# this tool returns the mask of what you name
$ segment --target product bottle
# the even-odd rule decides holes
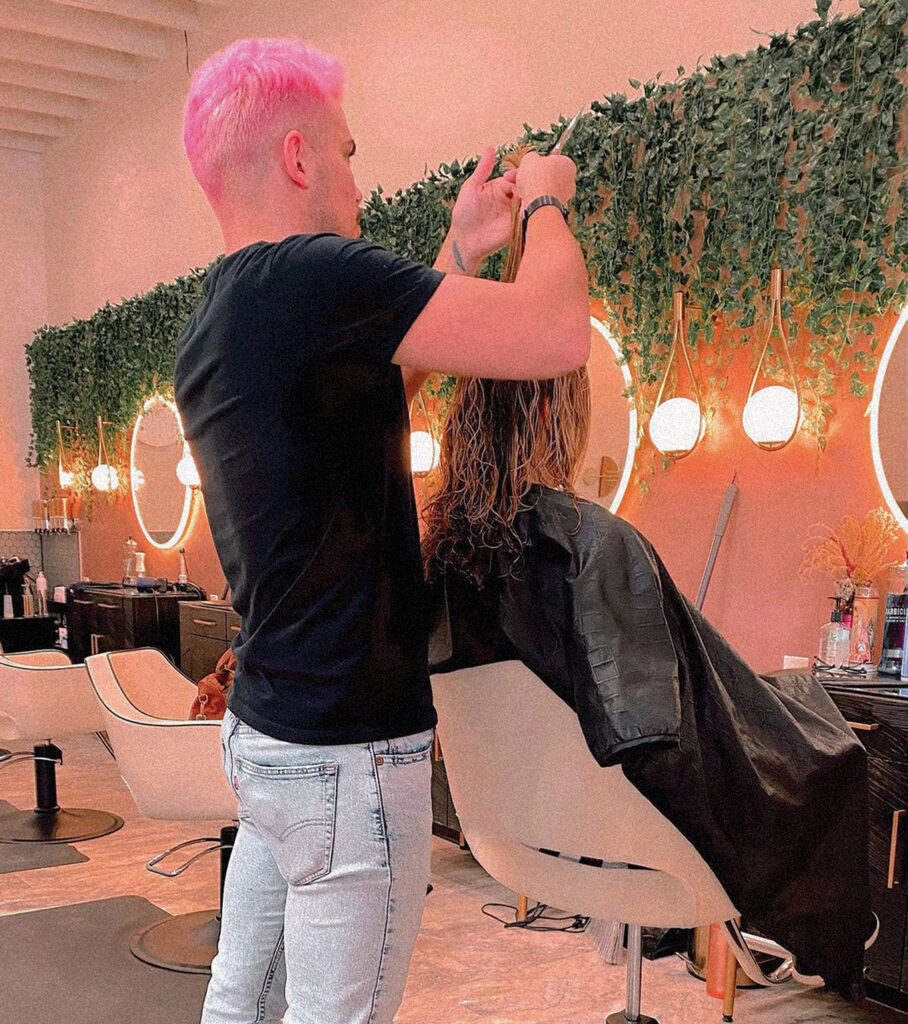
[[[908,552],[906,552],[906,561],[891,568],[887,582],[887,592],[880,647],[880,659],[878,670],[880,674],[900,676],[906,637],[906,617],[908,617]]]
[[[835,603],[829,622],[824,624],[820,631],[820,638],[818,652],[818,657],[824,664],[834,667],[842,667],[848,660],[850,645],[850,631],[844,624],[842,620],[841,598],[831,598]]]
[[[11,594],[7,592],[3,596],[3,618],[13,618],[14,614],[12,598]]]
[[[137,551],[135,554],[135,573],[136,579],[146,576],[145,556],[145,552]]]
[[[135,586],[137,577],[136,558],[136,553],[137,543],[130,535],[124,543],[123,548],[123,573],[122,582],[123,586]]]
[[[36,582],[36,615],[41,616],[48,616],[48,605],[47,598],[48,586],[46,577],[42,569],[38,574]]]
[[[878,590],[869,585],[856,587],[853,602],[853,620],[851,626],[851,649],[849,655],[849,663],[853,665],[870,665],[876,662],[877,639],[876,632],[879,602]]]
[[[23,610],[22,613],[23,617],[28,618],[33,617],[35,613],[34,600],[30,583],[27,577],[23,578],[22,591]]]

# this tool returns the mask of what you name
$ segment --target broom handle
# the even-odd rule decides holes
[[[732,482],[726,490],[707,562],[695,604],[698,610],[702,610],[717,556],[738,491],[735,482],[738,473],[735,473]]]

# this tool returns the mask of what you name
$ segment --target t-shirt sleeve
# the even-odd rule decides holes
[[[443,279],[444,273],[400,257],[382,247],[366,241],[329,234],[293,236],[279,246],[271,269],[281,291],[280,300],[290,323],[298,323],[301,335],[322,349],[322,356],[329,360],[370,362],[385,365],[390,363],[398,346]]]

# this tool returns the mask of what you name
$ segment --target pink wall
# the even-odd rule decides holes
[[[44,215],[40,157],[36,154],[0,149],[0,265],[3,269],[0,275],[0,529],[31,528],[31,501],[38,496],[38,473],[26,465],[30,434],[28,383],[24,346],[36,328],[47,320],[47,311],[44,238]]]
[[[380,182],[387,192],[407,185],[437,164],[476,153],[485,141],[504,143],[519,135],[523,122],[542,126],[604,94],[628,89],[627,78],[646,79],[662,69],[667,77],[716,53],[744,52],[762,41],[751,29],[780,33],[814,17],[814,0],[714,0],[669,4],[647,0],[631,5],[615,0],[573,0],[556,8],[541,0],[466,0],[456,5],[301,5],[291,0],[255,0],[211,13],[200,38],[190,39],[190,65],[243,34],[297,34],[341,57],[349,70],[345,108],[359,147],[354,169],[366,194]],[[801,586],[796,574],[806,529],[817,520],[835,525],[846,511],[860,513],[882,502],[870,460],[864,402],[842,397],[830,431],[829,449],[817,463],[810,440],[799,438],[781,453],[761,453],[740,431],[740,406],[747,387],[745,359],[739,357],[713,431],[694,455],[653,480],[651,494],[641,500],[633,482],[621,512],[651,537],[686,593],[695,595],[725,488],[737,468],[740,491],[705,609],[738,649],[760,669],[779,665],[783,653],[811,654],[825,612],[827,585]],[[128,85],[50,149],[44,167],[49,318],[62,323],[207,263],[222,247],[217,227],[186,167],[179,140],[181,102],[188,82],[181,45],[141,83]],[[84,569],[95,580],[119,576],[121,541],[138,529],[130,507],[99,504],[83,536]],[[191,575],[212,592],[223,582],[209,534],[200,518],[187,544]],[[147,551],[150,573],[176,576],[176,556]],[[832,8],[846,14],[858,8],[856,0]]]

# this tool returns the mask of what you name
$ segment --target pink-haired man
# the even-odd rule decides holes
[[[234,643],[238,665],[223,728],[225,771],[238,796],[240,826],[226,881],[220,942],[202,1015],[207,1024],[334,1024],[390,1024],[402,997],[427,885],[431,828],[430,749],[435,718],[427,669],[427,613],[408,455],[407,401],[431,369],[478,377],[556,377],[585,363],[589,342],[585,267],[563,206],[573,196],[575,165],[565,157],[529,155],[517,171],[489,181],[494,158],[490,146],[461,190],[435,268],[415,264],[359,239],[360,195],[349,163],[356,149],[342,109],[342,69],[336,60],[292,39],[246,39],[209,58],[194,75],[186,106],[184,137],[189,161],[221,225],[227,257],[209,274],[202,300],[178,342],[175,389],[187,437],[198,463],[209,523],[243,628]],[[515,203],[522,202],[527,247],[516,282],[505,285],[472,277],[486,256],[506,243]]]

